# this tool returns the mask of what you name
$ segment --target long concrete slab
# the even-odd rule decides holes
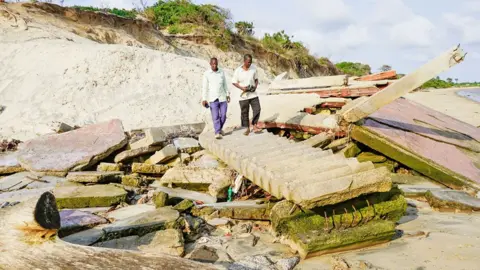
[[[248,136],[243,135],[243,130],[238,130],[220,140],[215,139],[211,132],[201,134],[199,138],[201,145],[257,185],[278,198],[285,198],[294,202],[302,207],[311,208],[319,206],[334,204],[365,194],[376,192],[385,192],[390,190],[391,184],[390,174],[386,168],[375,169],[371,162],[360,163],[355,160],[333,155],[331,151],[324,151],[318,148],[309,148],[305,144],[295,143],[266,132],[262,134],[252,134]],[[269,155],[270,150],[275,154]]]

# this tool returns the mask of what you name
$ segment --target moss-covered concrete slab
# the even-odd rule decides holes
[[[420,173],[453,189],[467,189],[473,193],[480,190],[480,130],[476,128],[416,103],[402,99],[399,99],[384,107],[353,128],[351,134],[352,138],[394,160],[411,168]]]
[[[109,163],[101,162],[97,167],[97,171],[102,172],[109,172],[122,171],[122,166],[119,164],[113,163]]]
[[[123,189],[117,187],[113,185],[94,185],[92,186],[61,187],[55,188],[53,192],[55,196],[58,208],[75,208],[98,207],[105,207],[114,205],[125,201],[127,192]]]
[[[233,201],[235,202],[217,203],[210,206],[196,207],[192,208],[191,213],[193,215],[201,217],[208,217],[214,213],[219,217],[235,219],[246,220],[270,220],[270,216],[271,210],[275,203],[265,203],[261,204],[256,201]]]
[[[155,210],[143,213],[121,220],[115,222],[103,228],[105,234],[101,241],[103,241],[134,235],[142,236],[148,233],[169,228],[177,228],[179,225],[178,221],[179,217],[179,212],[169,207],[163,207]]]
[[[144,174],[157,175],[164,174],[169,168],[168,166],[162,165],[157,165],[141,163],[133,163],[132,166],[132,172],[135,173]]]
[[[360,162],[363,162],[370,161],[374,163],[382,163],[387,161],[387,158],[383,156],[379,155],[369,152],[362,152],[357,156],[357,160]]]
[[[153,202],[156,208],[160,208],[166,206],[169,197],[167,193],[160,191],[155,191],[153,197]]]
[[[471,212],[480,210],[480,199],[470,196],[468,193],[460,191],[441,189],[443,190],[429,190],[425,195],[425,196],[431,207],[440,211],[463,212]]]
[[[351,142],[343,149],[342,150],[343,153],[346,158],[351,158],[355,157],[362,152],[361,151],[361,150],[356,143]]]
[[[187,199],[183,200],[174,206],[173,209],[179,211],[180,213],[184,212],[188,210],[194,206],[193,202],[190,200],[185,200]]]
[[[121,171],[84,171],[80,172],[69,172],[66,178],[68,181],[80,183],[105,183],[120,182],[121,177],[124,173]]]
[[[152,181],[143,176],[142,176],[136,173],[131,174],[122,176],[121,181],[122,185],[133,187],[139,187],[146,186]]]

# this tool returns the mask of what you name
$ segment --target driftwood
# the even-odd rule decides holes
[[[151,254],[132,251],[82,246],[64,242],[55,235],[60,227],[60,218],[53,193],[45,192],[38,198],[32,199],[15,206],[0,210],[0,269],[136,269],[216,269],[208,265],[177,257],[161,254]]]

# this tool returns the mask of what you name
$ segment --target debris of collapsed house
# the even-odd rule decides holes
[[[367,247],[390,241],[397,235],[396,226],[407,210],[406,197],[420,198],[439,211],[473,212],[480,210],[480,200],[472,196],[479,189],[479,172],[480,132],[473,127],[412,102],[397,98],[461,60],[463,53],[455,47],[413,73],[397,81],[389,80],[397,74],[389,72],[357,78],[342,76],[293,80],[274,80],[271,88],[275,94],[289,94],[306,91],[343,97],[323,100],[318,105],[307,108],[298,108],[298,113],[262,122],[264,132],[246,137],[240,131],[232,130],[221,140],[217,140],[210,132],[203,132],[204,123],[148,128],[125,133],[120,119],[69,130],[58,129],[56,134],[47,135],[20,144],[16,152],[17,142],[5,143],[7,152],[0,155],[0,204],[5,211],[0,222],[6,226],[25,226],[7,238],[13,250],[26,249],[28,254],[5,251],[14,259],[6,261],[0,257],[0,264],[8,266],[28,265],[20,262],[35,257],[41,267],[63,250],[67,250],[81,260],[87,260],[87,254],[103,257],[118,254],[113,264],[120,265],[126,260],[133,260],[140,266],[147,263],[156,263],[163,266],[207,269],[212,266],[247,265],[259,260],[256,264],[274,267],[285,264],[291,270],[302,258]],[[18,238],[25,236],[34,244],[27,245]],[[268,255],[269,250],[283,250],[275,255]],[[69,259],[63,258],[59,263],[68,265]],[[137,253],[129,253],[122,250],[141,251]],[[190,260],[180,260],[174,257],[184,257]],[[69,243],[84,245],[79,248]],[[48,255],[40,249],[49,249]]]

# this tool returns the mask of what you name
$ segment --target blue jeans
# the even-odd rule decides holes
[[[215,134],[219,134],[223,128],[224,125],[226,121],[227,106],[227,102],[220,102],[217,98],[214,102],[210,102],[210,108],[215,131]]]

